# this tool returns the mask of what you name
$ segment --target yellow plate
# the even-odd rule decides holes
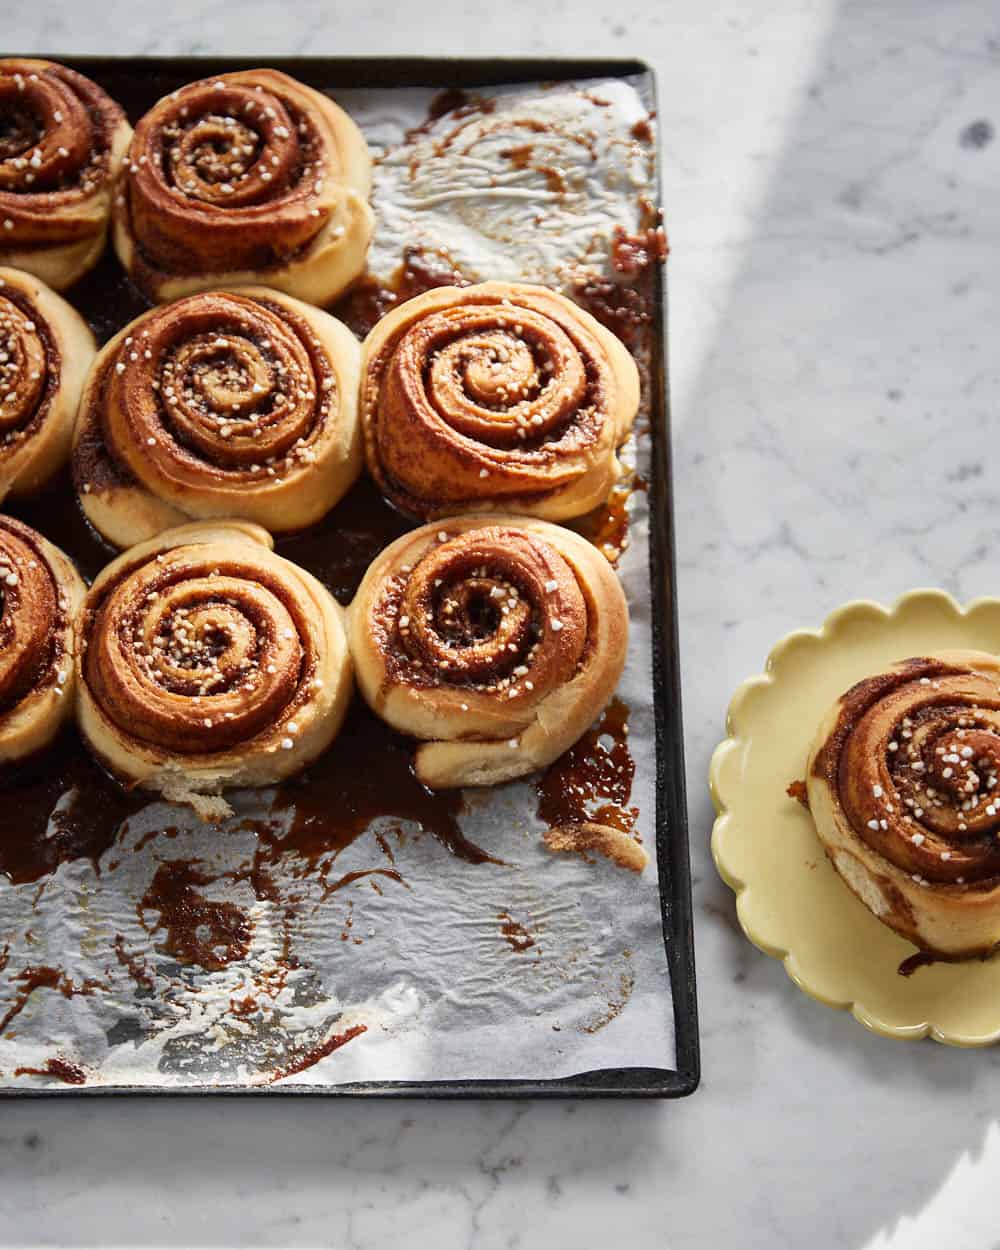
[[[833,613],[818,631],[799,631],[784,638],[770,653],[765,672],[739,687],[729,707],[726,738],[713,753],[709,780],[718,816],[712,833],[713,856],[720,874],[737,895],[737,915],[748,938],[765,953],[781,959],[794,984],[824,1004],[851,1012],[865,1026],[890,1038],[909,1039],[927,1036],[954,1046],[985,1046],[1000,1039],[1000,959],[920,967],[909,979],[899,974],[899,964],[916,949],[875,919],[842,882],[826,858],[807,811],[785,793],[790,782],[804,778],[809,747],[821,717],[831,703],[857,680],[882,670],[895,660],[951,647],[1000,652],[1000,599],[979,599],[964,609],[942,590],[914,590],[889,609],[867,600],[852,602]]]

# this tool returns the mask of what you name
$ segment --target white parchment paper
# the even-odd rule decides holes
[[[505,1078],[546,1079],[604,1067],[674,1067],[673,1005],[662,935],[654,833],[654,752],[646,494],[631,497],[631,544],[619,566],[632,612],[629,658],[620,693],[630,708],[629,740],[636,767],[632,798],[651,863],[640,878],[605,861],[551,854],[541,842],[535,787],[528,782],[468,794],[460,823],[467,837],[504,863],[473,865],[454,858],[437,839],[412,829],[373,829],[311,870],[291,853],[272,864],[273,897],[257,897],[249,878],[258,841],[246,818],[274,815],[268,793],[236,795],[237,816],[222,828],[207,827],[164,803],[150,803],[98,862],[67,862],[42,882],[14,887],[0,877],[0,1019],[14,1011],[0,1037],[0,1088],[60,1084],[50,1076],[14,1075],[17,1066],[41,1068],[55,1056],[82,1067],[88,1085],[191,1086]],[[468,279],[533,280],[564,287],[587,275],[606,274],[613,227],[638,227],[640,195],[655,195],[652,149],[629,133],[649,108],[634,85],[615,81],[495,92],[494,111],[444,116],[416,136],[405,137],[429,115],[430,90],[353,91],[336,97],[360,122],[377,156],[374,196],[377,225],[370,266],[384,280],[397,270],[406,246],[445,254]],[[162,863],[198,860],[200,899],[234,905],[248,920],[248,953],[212,972],[169,954],[157,911],[141,904]],[[57,967],[61,982],[26,993],[25,968]],[[648,451],[640,434],[625,456],[644,473]],[[531,160],[520,169],[505,152],[530,144]],[[364,1030],[318,1061],[323,1050],[361,1025]],[[369,873],[331,893],[329,883],[355,872]],[[505,916],[525,938],[511,943],[504,934]]]

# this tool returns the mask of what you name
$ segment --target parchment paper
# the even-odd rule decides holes
[[[636,767],[632,798],[651,863],[640,878],[605,861],[551,854],[542,843],[535,787],[529,782],[469,793],[460,819],[465,835],[504,863],[462,863],[433,838],[410,829],[372,829],[318,869],[289,854],[274,870],[274,898],[257,898],[249,880],[257,837],[243,822],[271,811],[269,792],[236,795],[237,815],[223,828],[208,827],[164,803],[152,803],[135,817],[96,866],[86,859],[64,864],[43,882],[14,887],[0,877],[0,952],[8,950],[0,981],[0,1018],[20,1006],[0,1035],[0,1088],[60,1084],[50,1076],[13,1075],[16,1067],[42,1067],[55,1056],[81,1067],[88,1085],[193,1086],[485,1078],[553,1078],[602,1067],[674,1067],[673,1007],[662,936],[654,831],[654,758],[646,495],[632,495],[631,545],[619,565],[631,609],[630,656],[620,692],[630,709],[630,744]],[[498,91],[495,112],[442,118],[408,143],[403,135],[426,118],[433,91],[346,91],[336,97],[358,119],[377,155],[374,200],[378,223],[369,267],[382,279],[398,268],[405,245],[442,249],[468,279],[528,279],[563,287],[589,273],[606,274],[613,226],[637,227],[640,194],[655,195],[652,148],[629,137],[648,107],[634,85],[615,81]],[[140,903],[161,863],[198,859],[203,900],[232,903],[249,921],[249,951],[214,972],[166,953],[158,913]],[[60,982],[25,993],[24,969],[42,964],[59,969]],[[403,881],[375,873],[329,893],[329,882],[352,872],[391,868],[386,846]],[[532,144],[532,163],[519,169],[503,153],[518,143]],[[641,434],[625,454],[643,473],[648,452]],[[366,1030],[315,1061],[357,1025]]]

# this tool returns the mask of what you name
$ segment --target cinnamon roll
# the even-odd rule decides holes
[[[148,311],[122,330],[101,350],[87,378],[75,432],[74,483],[85,514],[105,539],[124,548],[193,518],[238,517],[257,522],[273,532],[295,530],[315,522],[341,498],[360,472],[362,459],[357,410],[360,347],[348,329],[328,314],[265,287],[201,293]]]
[[[83,382],[96,350],[93,336],[83,320],[69,304],[30,273],[0,267],[0,497],[29,495],[40,487],[69,459],[73,428]]]
[[[113,215],[113,237],[120,260],[140,288],[153,300],[163,301],[222,284],[261,282],[318,305],[328,302],[362,272],[374,222],[368,199],[371,183],[371,159],[363,136],[351,118],[327,97],[278,71],[258,68],[194,82],[160,100],[137,124],[122,175]]]
[[[230,814],[221,793],[230,787],[267,785],[297,772],[326,749],[339,731],[351,691],[351,669],[342,610],[319,582],[302,569],[272,552],[268,532],[247,522],[189,523],[118,556],[94,581],[83,608],[81,653],[78,663],[80,729],[96,757],[124,783],[159,792],[168,800],[189,803],[207,820]]]
[[[902,661],[854,686],[828,711],[810,753],[807,786],[809,806],[821,841],[839,875],[877,918],[917,946],[944,958],[957,958],[990,952],[1000,941],[1000,657],[975,651],[947,651]]]
[[[36,58],[0,58],[0,263],[31,272],[56,290],[64,290],[97,263],[105,244],[115,179],[132,133],[122,109],[88,78],[62,65]]]
[[[584,514],[604,501],[621,470],[616,451],[629,433],[639,404],[639,371],[624,345],[597,320],[562,295],[541,286],[489,282],[477,286],[436,288],[395,308],[374,327],[364,344],[361,406],[367,464],[384,494],[403,510],[422,519],[468,511],[500,510],[560,520]]]
[[[0,515],[0,763],[7,764],[24,759],[47,745],[73,711],[74,683],[74,659],[77,643],[78,614],[86,590],[83,581],[69,558],[34,529],[10,517]]]
[[[615,688],[624,664],[628,629],[627,605],[617,577],[603,556],[581,536],[540,520],[480,515],[428,524],[397,539],[372,563],[349,609],[349,636],[360,688],[371,707],[393,727],[422,741],[416,750],[415,772],[430,789],[491,784],[518,777],[552,762],[589,727]]]

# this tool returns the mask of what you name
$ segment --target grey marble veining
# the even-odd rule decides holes
[[[994,1085],[1000,1054],[885,1042],[797,993],[778,964],[756,953],[737,932],[731,895],[714,875],[707,848],[711,814],[703,779],[732,687],[761,664],[774,639],[857,595],[888,599],[916,584],[938,584],[964,599],[999,590],[996,324],[1000,310],[1000,12],[987,0],[652,2],[440,3],[419,10],[398,4],[131,3],[6,7],[2,30],[11,50],[201,53],[644,54],[658,71],[671,242],[671,332],[682,631],[704,1070],[702,1091],[682,1104],[409,1105],[304,1103],[20,1103],[0,1110],[0,1243],[389,1246],[401,1240],[438,1249],[628,1245],[641,1249],[991,1250],[1000,1238],[991,1200],[1000,1152]]]

